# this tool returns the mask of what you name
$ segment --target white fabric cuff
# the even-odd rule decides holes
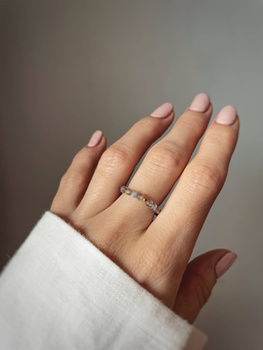
[[[0,349],[61,349],[66,350],[85,349],[147,349],[151,350],[160,349],[171,350],[179,349],[196,350],[203,349],[208,337],[177,315],[146,290],[71,226],[59,217],[47,210],[37,223],[28,237],[5,268],[0,278]]]

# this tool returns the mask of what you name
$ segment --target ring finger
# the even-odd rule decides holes
[[[145,197],[151,199],[159,205],[166,197],[187,164],[199,140],[203,134],[207,126],[212,113],[212,107],[209,97],[204,94],[198,94],[190,106],[177,121],[171,131],[160,141],[150,149],[141,165],[130,182],[129,187],[130,188],[144,194]],[[153,214],[143,203],[139,204],[138,201],[132,200],[125,194],[114,203],[115,205],[129,208],[129,212],[135,212],[137,218],[141,217],[143,224],[146,228],[152,220]]]

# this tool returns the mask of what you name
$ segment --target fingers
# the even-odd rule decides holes
[[[130,182],[129,187],[145,195],[159,205],[165,198],[168,194],[188,162],[200,138],[203,134],[207,126],[212,113],[212,108],[209,97],[204,94],[198,94],[195,99],[191,107],[195,110],[187,109],[177,121],[169,133],[160,141],[150,149],[141,165]],[[129,210],[146,219],[148,217],[148,223],[144,223],[149,225],[153,215],[144,204],[138,205],[137,201],[131,201],[124,196],[119,201],[129,201]]]
[[[237,258],[236,254],[225,249],[219,249],[210,251],[196,258],[189,263],[183,277],[176,299],[173,309],[175,313],[185,319],[190,323],[193,323],[202,308],[207,302],[216,283],[218,278],[222,276],[232,265]]]
[[[156,110],[151,115],[140,120],[122,137],[104,152],[98,164],[98,166],[90,183],[89,187],[82,201],[77,209],[78,213],[85,213],[85,215],[90,217],[102,211],[108,207],[119,197],[120,193],[119,188],[127,183],[136,165],[149,147],[155,141],[162,135],[172,122],[174,116],[173,109],[173,105],[169,103],[165,103]]]
[[[149,228],[149,239],[154,239],[161,231],[163,240],[167,245],[167,241],[171,243],[171,247],[176,246],[181,248],[177,252],[177,258],[180,262],[182,273],[190,257],[194,246],[199,233],[204,223],[206,217],[215,199],[219,193],[225,181],[227,174],[230,160],[238,139],[239,121],[235,108],[228,106],[221,110],[216,119],[212,122],[203,139],[198,153],[185,169],[178,183],[161,213]]]
[[[76,208],[81,200],[85,192],[100,158],[106,147],[106,139],[102,133],[102,131],[96,131],[92,136],[89,143],[76,154],[70,166],[61,179],[58,189],[51,206],[50,211],[63,218],[67,218]]]

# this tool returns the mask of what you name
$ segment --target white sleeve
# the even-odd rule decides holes
[[[178,316],[146,290],[71,226],[59,217],[47,210],[39,220],[28,237],[4,269],[0,277],[0,348],[4,350],[16,349],[25,350],[61,350],[65,350],[138,349],[154,350],[159,349],[173,349],[196,350],[203,349],[207,340],[207,336]]]

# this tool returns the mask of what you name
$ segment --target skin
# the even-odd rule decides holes
[[[64,219],[140,284],[176,313],[191,323],[193,322],[208,299],[217,280],[215,265],[230,250],[218,249],[205,253],[189,262],[193,250],[199,234],[212,205],[223,186],[228,172],[229,163],[237,142],[239,129],[239,118],[231,125],[220,125],[213,120],[207,129],[212,113],[212,103],[204,113],[190,111],[188,107],[174,124],[169,133],[151,148],[152,143],[161,137],[174,120],[174,112],[164,119],[160,119],[148,116],[135,123],[129,131],[107,149],[105,135],[96,147],[84,147],[77,153],[68,169],[61,179],[58,189],[51,206],[50,211]],[[160,206],[180,176],[178,183],[158,217],[153,221],[154,215],[144,203],[119,192],[120,186],[126,185],[138,162],[149,148],[145,158],[129,184],[129,187],[147,196]],[[204,136],[196,156],[189,162],[192,153],[203,134]]]

